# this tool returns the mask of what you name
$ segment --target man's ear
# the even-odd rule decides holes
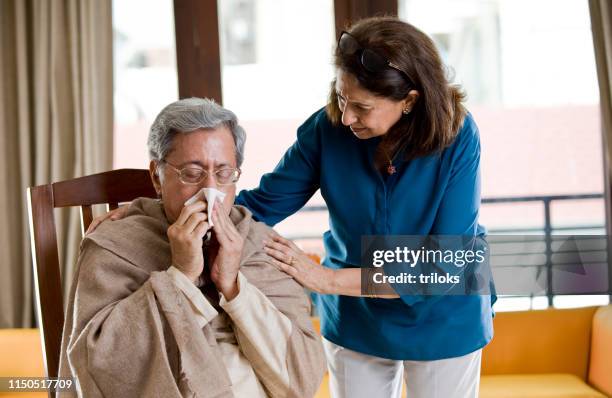
[[[420,93],[416,90],[410,90],[410,91],[403,101],[403,109],[404,113],[407,113],[411,111],[414,106],[417,102],[420,95]]]
[[[159,197],[161,194],[161,181],[158,170],[158,162],[154,160],[151,160],[149,165],[149,169],[151,180],[158,195]]]

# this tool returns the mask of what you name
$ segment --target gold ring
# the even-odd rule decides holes
[[[294,264],[295,259],[294,258],[293,256],[290,256],[290,260],[289,265],[293,266]]]

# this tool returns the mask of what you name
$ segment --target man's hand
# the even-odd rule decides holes
[[[210,227],[208,221],[206,211],[207,207],[207,203],[202,201],[198,201],[190,205],[183,208],[177,220],[168,228],[167,234],[169,239],[172,255],[172,260],[173,266],[181,271],[191,280],[196,283],[203,270],[204,263],[202,247],[204,236]]]
[[[213,228],[219,247],[215,257],[212,259],[211,278],[216,287],[224,296],[227,301],[231,301],[239,293],[237,280],[241,257],[244,245],[244,240],[235,227],[222,203],[217,200],[214,206],[212,218],[214,224]]]

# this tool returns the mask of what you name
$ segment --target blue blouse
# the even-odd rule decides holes
[[[264,174],[257,189],[241,191],[235,202],[249,208],[256,219],[272,226],[299,210],[319,188],[329,210],[329,230],[323,236],[325,250],[324,265],[334,269],[361,266],[361,235],[482,235],[485,231],[478,223],[480,199],[480,146],[478,129],[472,117],[468,114],[453,144],[440,153],[405,161],[399,159],[394,162],[397,172],[385,178],[373,166],[375,149],[380,141],[379,137],[363,140],[357,139],[347,127],[332,125],[323,108],[314,114],[298,129],[296,142],[289,148],[272,173]],[[330,341],[358,352],[396,360],[432,360],[462,356],[485,346],[492,337],[492,297],[487,295],[457,296],[429,296],[403,295],[398,299],[365,298],[333,295],[318,295],[317,300],[323,336]]]

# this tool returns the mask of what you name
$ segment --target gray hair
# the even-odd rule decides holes
[[[213,129],[223,125],[229,129],[234,139],[237,167],[241,166],[244,159],[244,147],[246,139],[246,134],[244,130],[239,124],[235,114],[219,105],[214,100],[199,98],[189,98],[174,102],[166,106],[157,116],[151,127],[147,143],[149,151],[150,160],[162,161],[172,149],[173,139],[179,134],[186,134],[199,129]]]

